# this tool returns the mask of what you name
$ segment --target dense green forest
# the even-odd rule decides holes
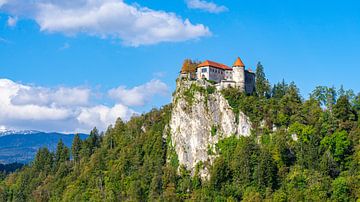
[[[271,86],[264,74],[263,68],[259,63],[256,73],[256,92],[252,95],[244,95],[236,89],[229,88],[221,92],[228,101],[235,113],[242,111],[250,117],[253,127],[252,136],[237,138],[233,137],[222,140],[217,144],[218,156],[211,167],[209,180],[200,179],[198,169],[193,176],[178,163],[176,155],[171,146],[169,137],[164,130],[170,119],[172,106],[168,105],[133,118],[126,123],[119,119],[101,135],[95,127],[85,141],[75,136],[72,147],[68,148],[60,141],[54,154],[45,148],[39,150],[34,161],[17,172],[10,174],[0,184],[0,201],[243,201],[359,201],[360,195],[360,113],[360,94],[341,88],[337,90],[333,87],[317,86],[308,99],[304,99],[294,83],[288,84],[284,81]]]

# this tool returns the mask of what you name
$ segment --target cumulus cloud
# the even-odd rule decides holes
[[[153,80],[145,84],[129,89],[125,87],[120,87],[112,89],[107,92],[117,101],[113,106],[108,106],[101,104],[93,103],[92,98],[95,94],[91,89],[80,87],[75,87],[71,88],[67,87],[49,88],[38,86],[21,84],[7,79],[0,79],[0,124],[1,128],[18,129],[30,129],[50,131],[87,132],[96,125],[100,130],[104,130],[119,117],[127,121],[132,116],[138,113],[129,107],[148,104],[153,96],[158,95],[165,95],[168,91],[167,85],[159,80]]]
[[[16,26],[18,18],[17,17],[13,17],[9,16],[7,21],[7,25],[10,27],[12,27]]]
[[[12,99],[18,95],[18,92],[24,89],[27,90],[31,89],[31,87],[15,83],[10,80],[4,79],[0,79],[0,121],[5,122],[10,120],[14,120],[25,121],[29,119],[38,121],[45,120],[61,120],[69,118],[73,113],[71,110],[64,108],[51,107],[40,105],[42,103],[36,104],[29,102],[28,104],[19,106],[12,103]]]
[[[124,44],[132,46],[155,44],[161,42],[174,42],[200,38],[201,37],[211,35],[210,29],[202,24],[192,24],[189,19],[185,20],[173,13],[169,12],[153,10],[149,8],[126,4],[123,0],[68,0],[64,1],[44,0],[22,1],[24,0],[13,0],[8,2],[3,2],[3,10],[13,15],[18,15],[33,19],[39,24],[41,31],[62,33],[66,35],[74,35],[83,33],[104,38],[116,38],[122,40]],[[220,9],[221,7],[212,8],[209,2],[208,9],[215,11]]]
[[[117,104],[110,108],[106,106],[102,105],[95,106],[90,108],[82,108],[82,109],[80,113],[77,117],[77,121],[82,124],[89,125],[98,126],[98,127],[103,129],[114,123],[115,120],[119,117],[120,117],[126,120],[136,113],[134,110],[130,109],[126,106],[121,104]]]
[[[75,88],[67,88],[61,87],[56,89],[52,89],[40,87],[23,86],[17,91],[16,95],[13,96],[11,100],[12,104],[19,105],[23,105],[56,106],[54,107],[61,106],[83,106],[89,104],[90,94],[90,89],[77,87]]]
[[[219,13],[223,12],[228,11],[228,8],[224,6],[220,6],[212,2],[210,2],[202,0],[186,0],[186,1],[188,8],[193,9],[197,9],[206,11],[212,13]]]
[[[156,95],[162,95],[164,96],[168,94],[169,90],[167,85],[161,81],[156,79],[157,80],[152,80],[149,82],[143,85],[137,86],[129,89],[124,86],[120,86],[120,87],[109,90],[108,94],[112,98],[128,106],[142,106],[146,103],[150,101],[151,101],[152,97]]]

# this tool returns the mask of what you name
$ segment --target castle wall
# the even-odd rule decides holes
[[[202,67],[197,69],[197,78],[200,79],[205,78],[205,79],[214,81],[218,83],[222,81],[220,80],[224,80],[225,76],[225,71],[220,69],[207,66],[208,67]]]
[[[204,78],[209,80],[209,67],[200,67],[202,68],[198,68],[197,71],[197,77],[198,79],[202,79]]]
[[[249,94],[253,93],[255,88],[255,74],[251,72],[247,71],[245,71],[245,92]]]
[[[218,83],[222,80],[224,80],[225,75],[225,71],[217,68],[214,68],[210,67],[209,70],[209,80],[212,80]]]
[[[225,75],[224,79],[230,81],[234,80],[233,79],[233,71],[231,70],[225,70]]]

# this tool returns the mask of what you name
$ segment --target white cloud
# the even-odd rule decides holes
[[[188,8],[194,9],[198,9],[206,11],[212,13],[219,13],[223,12],[228,11],[228,8],[224,6],[220,6],[212,2],[208,2],[203,0],[186,0],[186,1]]]
[[[60,120],[69,118],[71,115],[71,111],[65,108],[60,108],[44,106],[40,104],[31,103],[24,105],[14,105],[11,100],[18,95],[19,91],[24,90],[30,90],[31,88],[30,86],[26,86],[18,84],[6,79],[0,79],[0,121],[17,120],[21,121],[32,120]]]
[[[12,27],[16,26],[18,18],[17,17],[13,17],[9,16],[7,21],[7,25],[10,27]]]
[[[117,104],[110,108],[106,106],[102,105],[97,106],[89,108],[82,108],[81,112],[77,118],[78,122],[82,124],[93,126],[98,126],[96,127],[104,129],[106,128],[111,124],[113,124],[115,120],[119,117],[123,118],[123,119],[127,120],[133,115],[137,113],[134,110],[130,109],[126,106],[121,104]]]
[[[21,88],[17,91],[16,95],[12,97],[11,102],[16,105],[27,105],[31,104],[35,105],[58,106],[83,106],[89,104],[90,94],[90,89],[77,87],[75,88],[69,88],[61,87],[56,89],[52,89],[40,87],[34,87],[26,86]]]
[[[34,19],[40,26],[41,31],[62,33],[68,35],[74,35],[83,33],[104,38],[116,38],[122,40],[126,45],[135,46],[153,44],[161,42],[174,42],[200,38],[201,37],[211,35],[211,33],[207,27],[201,24],[193,24],[187,19],[184,20],[180,17],[173,13],[153,10],[149,8],[126,4],[123,0],[84,0],[64,1],[42,0],[26,1],[14,0],[7,3],[7,12],[13,15],[23,16]]]
[[[0,129],[32,129],[45,131],[72,132],[88,132],[95,126],[103,131],[119,117],[126,121],[138,112],[128,107],[148,104],[154,95],[165,95],[169,92],[167,85],[159,80],[153,80],[145,84],[129,89],[122,87],[110,90],[109,95],[116,99],[118,102],[111,106],[93,103],[92,99],[97,96],[91,89],[80,87],[67,88],[69,87],[48,88],[39,86],[21,84],[7,79],[0,79]]]
[[[121,86],[117,88],[109,90],[108,94],[112,98],[128,106],[142,106],[144,105],[151,100],[153,96],[158,95],[166,96],[168,94],[169,90],[167,85],[161,81],[159,80],[151,80],[151,81],[143,85],[137,86],[133,88],[129,89],[128,90],[125,86]]]

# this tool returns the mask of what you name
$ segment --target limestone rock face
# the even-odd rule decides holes
[[[178,156],[179,164],[184,166],[194,174],[196,165],[200,162],[210,165],[216,156],[215,146],[218,141],[233,135],[238,136],[250,136],[251,124],[248,117],[240,111],[238,121],[236,121],[235,114],[225,98],[217,91],[209,93],[206,90],[208,83],[201,81],[178,81],[176,91],[173,97],[173,106],[171,118],[169,126],[172,144]],[[200,175],[205,178],[209,176],[205,165],[201,170]]]

